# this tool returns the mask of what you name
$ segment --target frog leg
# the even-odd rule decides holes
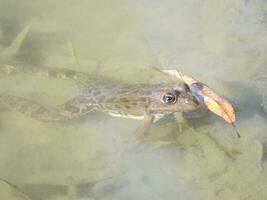
[[[16,74],[17,72],[17,68],[11,65],[3,64],[5,65],[0,65],[0,77],[4,77]]]
[[[62,106],[58,109],[49,110],[44,106],[40,104],[25,98],[21,97],[14,96],[6,94],[1,94],[0,97],[0,103],[1,103],[29,117],[43,122],[47,122],[64,121],[83,115],[89,112],[93,109],[93,104],[87,103],[80,101],[81,99],[82,98],[78,96],[67,102]]]
[[[37,68],[31,68],[21,67],[23,66],[17,67],[12,65],[4,64],[5,65],[0,65],[0,67],[1,77],[6,76],[8,76],[20,73],[24,73],[37,75],[43,77],[51,78],[64,79],[73,79],[75,80],[84,79],[89,76],[88,74],[83,72],[79,72],[74,70],[63,68],[51,68],[47,67]]]
[[[143,119],[142,123],[137,129],[135,132],[135,135],[136,139],[140,140],[144,138],[145,136],[145,134],[149,129],[154,120],[154,116],[150,115],[145,115]]]
[[[80,95],[68,101],[61,106],[60,107],[60,111],[61,115],[68,119],[79,117],[86,114],[91,111],[95,108],[95,103],[93,99],[91,98],[86,97],[82,95]]]
[[[205,108],[201,108],[196,111],[192,111],[179,113],[175,113],[174,116],[175,117],[177,122],[178,122],[178,128],[180,133],[184,131],[189,125],[190,127],[190,122],[192,122],[201,118],[205,115],[206,110]]]
[[[53,112],[52,112],[43,106],[35,102],[22,97],[15,96],[6,94],[1,94],[0,96],[0,100],[1,104],[5,105],[12,109],[21,113],[29,117],[42,121],[59,121],[62,117]]]

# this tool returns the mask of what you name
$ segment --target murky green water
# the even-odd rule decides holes
[[[158,123],[154,124],[147,139],[137,145],[133,133],[141,122],[133,120],[111,117],[99,112],[94,112],[84,117],[65,123],[42,123],[1,106],[0,123],[0,199],[34,199],[38,200],[71,199],[103,200],[112,199],[120,200],[129,199],[137,200],[218,199],[267,200],[267,183],[266,154],[267,140],[266,87],[267,61],[266,57],[267,31],[267,2],[263,0],[213,1],[188,0],[146,1],[115,0],[111,1],[97,0],[86,1],[58,0],[28,1],[0,0],[0,66],[9,65],[27,69],[37,69],[43,67],[67,68],[103,76],[107,79],[117,79],[131,83],[147,82],[151,83],[167,81],[164,77],[146,68],[146,64],[176,68],[193,76],[207,84],[236,105],[237,109],[237,126],[243,138],[235,139],[232,127],[211,113],[206,112],[198,118],[190,120],[187,126],[179,130],[179,120],[175,123]],[[23,73],[18,74],[6,77],[1,74],[0,85],[0,92],[26,97],[46,105],[58,105],[79,93],[80,81],[60,80]]]

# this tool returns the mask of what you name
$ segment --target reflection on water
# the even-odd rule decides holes
[[[189,121],[181,130],[177,123],[169,123],[159,122],[153,125],[147,139],[141,142],[136,143],[133,133],[141,122],[133,120],[111,117],[99,112],[92,112],[87,116],[64,123],[43,123],[12,111],[1,105],[0,136],[0,199],[91,199],[160,199],[267,199],[266,184],[267,179],[266,164],[266,129],[266,60],[266,2],[262,0],[254,1],[245,0],[231,1],[174,1],[127,1],[115,0],[111,2],[103,1],[27,1],[1,0],[0,5],[0,38],[1,92],[26,97],[46,105],[58,105],[79,93],[80,80],[66,80],[37,76],[26,72],[44,67],[65,68],[102,76],[108,80],[115,79],[129,83],[166,81],[166,79],[144,67],[145,63],[166,66],[173,66],[203,81],[236,104],[238,116],[237,126],[242,136],[240,140],[234,138],[232,128],[210,113]],[[9,76],[4,76],[5,72],[10,72]]]

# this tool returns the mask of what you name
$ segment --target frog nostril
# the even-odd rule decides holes
[[[175,91],[175,95],[178,97],[181,93],[180,91],[176,90]]]

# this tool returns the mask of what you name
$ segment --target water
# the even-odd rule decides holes
[[[235,104],[237,108],[237,126],[243,138],[235,139],[233,129],[223,121],[211,113],[205,113],[199,118],[191,120],[188,126],[179,131],[178,123],[158,123],[154,124],[146,141],[136,145],[133,133],[141,122],[135,120],[116,118],[97,112],[68,123],[42,123],[1,107],[0,120],[0,199],[101,199],[157,199],[161,200],[184,199],[254,199],[259,200],[267,198],[266,185],[267,179],[266,164],[267,130],[266,113],[261,105],[262,97],[266,97],[266,79],[257,79],[266,75],[266,37],[267,33],[266,16],[267,1],[210,1],[184,0],[152,1],[137,0],[89,1],[24,1],[0,0],[0,25],[1,65],[7,64],[25,68],[62,67],[104,76],[108,79],[117,79],[131,83],[147,82],[151,83],[169,81],[159,74],[146,68],[146,64],[175,68],[187,73],[207,84],[220,94]],[[23,96],[47,105],[58,105],[79,93],[79,82],[70,80],[58,80],[21,73],[14,76],[1,77],[0,92]],[[17,42],[12,42],[20,32],[21,34]]]

